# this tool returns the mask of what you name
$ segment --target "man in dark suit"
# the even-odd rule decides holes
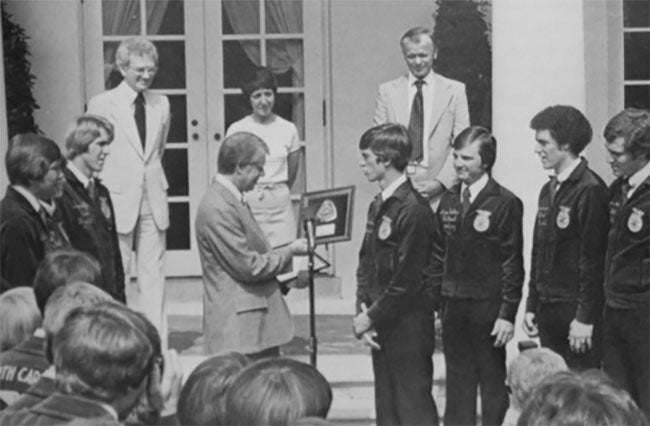
[[[549,181],[541,188],[534,232],[528,297],[523,325],[526,333],[531,337],[539,335],[541,346],[549,348],[563,356],[571,369],[599,368],[601,359],[601,321],[603,302],[603,276],[608,227],[607,187],[601,178],[590,169],[586,160],[579,155],[592,139],[592,129],[586,117],[573,106],[555,105],[544,109],[531,120],[530,127],[535,130],[536,148],[543,168],[554,172]]]
[[[447,188],[451,188],[456,182],[451,155],[453,138],[470,124],[467,100],[464,84],[444,77],[434,72],[432,67],[437,53],[431,30],[420,27],[409,29],[402,37],[400,43],[403,56],[408,69],[408,73],[379,86],[373,121],[374,125],[391,122],[402,124],[408,128],[413,148],[407,172],[413,182],[414,186],[431,204],[435,208],[440,195]]]
[[[608,161],[616,178],[610,188],[610,228],[605,265],[605,305],[603,330],[603,366],[606,373],[629,393],[646,415],[650,419],[650,249],[650,112],[637,109],[626,109],[611,119],[605,128],[604,135],[609,156]]]
[[[357,314],[353,322],[353,329],[356,337],[363,340],[371,347],[375,385],[375,402],[377,425],[439,424],[438,411],[432,395],[434,337],[433,306],[425,294],[422,273],[430,258],[433,229],[433,214],[427,202],[413,187],[405,172],[411,150],[407,129],[399,124],[388,123],[370,129],[364,133],[359,143],[362,159],[360,166],[369,181],[378,183],[381,192],[370,205],[365,235],[360,252],[357,273]]]
[[[102,169],[113,139],[113,126],[108,120],[100,116],[84,115],[75,120],[68,132],[66,144],[68,162],[64,171],[66,181],[62,197],[58,199],[58,205],[62,213],[63,225],[74,247],[91,255],[100,262],[102,279],[96,284],[109,293],[115,300],[126,303],[124,288],[124,273],[115,224],[115,216],[109,191],[96,176]]]
[[[226,138],[220,148],[218,159],[218,174],[199,206],[195,223],[197,240],[203,272],[204,292],[204,328],[206,352],[210,354],[226,351],[238,351],[253,357],[279,356],[279,346],[289,342],[293,336],[293,323],[276,278],[290,266],[293,254],[304,254],[307,248],[305,239],[296,240],[286,245],[273,250],[243,198],[243,193],[252,189],[262,173],[268,149],[263,141],[253,134],[240,132]]]
[[[38,265],[47,253],[58,248],[68,246],[69,242],[52,199],[61,196],[64,182],[64,177],[62,171],[65,161],[56,143],[42,136],[29,133],[16,135],[10,142],[5,159],[6,169],[10,183],[4,198],[0,203],[0,270],[2,284],[0,291],[19,286],[31,286]]]
[[[496,158],[496,140],[485,128],[474,126],[463,130],[454,141],[454,165],[461,183],[443,194],[436,217],[432,262],[433,288],[443,296],[442,320],[443,342],[446,367],[447,396],[444,425],[461,425],[476,424],[477,412],[477,388],[480,388],[482,425],[501,425],[508,406],[505,382],[506,376],[506,357],[505,344],[513,337],[515,318],[520,300],[524,276],[522,223],[523,205],[520,199],[492,179],[491,170]]]

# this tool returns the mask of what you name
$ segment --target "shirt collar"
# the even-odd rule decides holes
[[[232,193],[234,197],[238,200],[243,201],[243,195],[241,192],[227,176],[218,173],[214,179],[221,184]]]
[[[485,173],[477,180],[469,185],[470,199],[471,203],[475,199],[478,194],[483,190],[489,181],[489,177],[487,173]],[[461,185],[461,195],[467,186],[464,182]]]
[[[40,204],[37,198],[30,192],[25,188],[21,186],[17,185],[12,185],[13,189],[24,197],[36,212],[39,212],[41,208]]]
[[[87,188],[88,184],[90,181],[90,179],[80,171],[72,161],[68,161],[66,165],[66,166],[79,181],[83,186],[85,188]]]
[[[645,165],[645,166],[629,177],[628,182],[632,191],[634,190],[650,176],[650,162]]]
[[[402,174],[396,179],[392,182],[381,192],[383,202],[384,201],[385,201],[394,194],[394,193],[399,186],[406,182],[406,175]]]
[[[135,90],[128,85],[124,79],[117,87],[116,90],[117,92],[124,101],[124,102],[129,104],[133,104],[138,94]],[[146,92],[144,90],[143,95],[145,98],[146,103]]]
[[[112,416],[114,420],[119,421],[119,417],[117,412],[114,407],[106,403],[99,401],[96,402],[103,408]]]
[[[49,216],[53,216],[55,209],[56,211],[56,204],[52,201],[53,202],[48,202],[44,200],[39,200],[39,203]]]
[[[579,156],[571,163],[570,163],[568,167],[558,174],[557,175],[557,180],[560,184],[567,180],[574,170],[578,167],[582,160]]]
[[[430,70],[428,74],[423,78],[422,79],[426,83],[425,86],[428,87],[433,87],[434,83],[434,75],[433,70]],[[413,87],[415,82],[419,79],[416,77],[409,71],[408,74],[408,81],[409,87]]]

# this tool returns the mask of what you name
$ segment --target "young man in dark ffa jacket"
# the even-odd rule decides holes
[[[446,372],[447,399],[444,420],[444,425],[459,425],[476,424],[477,386],[481,390],[482,425],[501,425],[508,406],[508,397],[505,384],[506,374],[506,357],[505,344],[513,337],[514,323],[524,278],[522,225],[523,205],[519,198],[493,180],[490,175],[496,156],[496,141],[486,128],[474,126],[462,131],[453,142],[453,163],[460,183],[443,194],[437,213],[433,244],[432,267],[433,287],[442,293],[443,307],[441,314]]]
[[[29,133],[15,135],[10,142],[5,159],[6,171],[11,184],[0,204],[0,293],[17,286],[31,286],[38,266],[47,253],[58,248],[69,246],[68,238],[61,225],[59,214],[52,199],[61,196],[64,180],[62,171],[65,161],[56,143],[40,135]]]
[[[115,224],[115,217],[113,207],[108,189],[94,176],[102,170],[106,158],[109,154],[109,146],[113,139],[113,125],[103,117],[92,115],[84,115],[75,120],[68,131],[66,145],[68,162],[64,173],[66,181],[62,198],[58,200],[63,219],[63,224],[73,246],[77,249],[91,255],[101,263],[101,281],[96,284],[112,296],[116,301],[126,302],[124,287],[125,283],[124,273]]]
[[[611,119],[605,129],[606,148],[609,154],[608,161],[617,180],[610,186],[610,228],[605,266],[605,303],[603,333],[603,362],[605,372],[628,392],[650,419],[649,369],[650,365],[650,299],[650,230],[649,226],[650,206],[650,113],[644,110],[626,109]]]
[[[384,124],[367,130],[360,140],[361,160],[360,166],[369,181],[378,183],[381,191],[370,205],[365,236],[362,244],[357,275],[357,315],[352,323],[355,335],[371,347],[375,382],[376,421],[378,425],[409,425],[420,424],[437,425],[439,420],[436,406],[432,396],[434,336],[433,307],[424,290],[422,272],[429,261],[433,228],[433,214],[427,201],[420,196],[404,173],[412,150],[406,128],[397,124]]]
[[[603,301],[603,278],[608,222],[608,198],[606,185],[588,166],[587,161],[578,155],[591,140],[592,132],[590,124],[581,112],[570,106],[551,106],[538,113],[532,120],[530,126],[535,132],[536,143],[535,153],[540,157],[543,168],[554,171],[554,175],[541,189],[534,232],[529,289],[523,328],[530,337],[539,334],[541,345],[549,348],[563,356],[571,369],[599,368],[601,357],[600,331]]]

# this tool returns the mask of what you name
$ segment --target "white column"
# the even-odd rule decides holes
[[[6,170],[4,160],[5,155],[8,145],[8,126],[7,122],[6,99],[4,68],[4,60],[0,65],[0,165],[0,198],[4,197],[5,190],[8,183],[8,178],[6,174]],[[0,43],[0,56],[4,57],[3,51],[3,47]],[[0,34],[2,31],[2,25],[0,21]]]

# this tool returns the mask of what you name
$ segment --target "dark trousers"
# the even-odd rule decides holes
[[[433,314],[425,311],[417,310],[404,314],[388,326],[379,330],[377,340],[382,350],[372,350],[372,358],[375,381],[376,422],[378,426],[385,425],[435,425],[439,423],[437,408],[432,396],[433,374],[433,365],[432,358],[435,344]]]
[[[609,376],[629,393],[648,418],[650,418],[650,396],[649,392],[650,378],[649,370],[650,358],[650,346],[649,342],[650,336],[650,321],[648,309],[616,309],[605,307],[603,333],[603,362],[604,370]]]
[[[599,369],[601,365],[602,351],[601,352],[602,326],[602,322],[599,317],[595,321],[592,336],[592,348],[583,354],[577,354],[570,349],[568,337],[570,325],[575,318],[576,310],[577,306],[576,303],[541,303],[536,314],[536,319],[538,326],[540,342],[542,347],[546,347],[561,355],[565,360],[569,368],[579,371],[594,368]]]
[[[501,425],[508,406],[508,398],[505,385],[506,371],[506,356],[505,347],[494,348],[494,339],[490,334],[498,315],[501,302],[461,299],[448,299],[445,303],[442,319],[442,332],[446,371],[446,405],[444,419],[444,425],[473,425],[477,423],[477,387],[480,387],[482,418],[482,425]]]

